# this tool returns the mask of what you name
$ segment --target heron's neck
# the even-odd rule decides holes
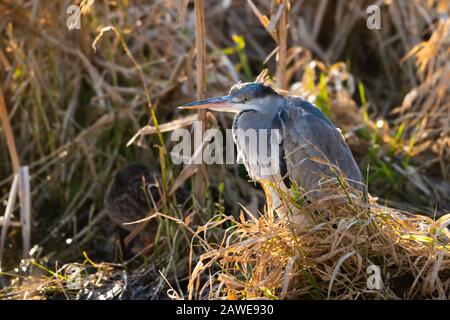
[[[277,113],[271,114],[273,113],[268,113],[268,114],[253,110],[244,110],[237,114],[233,122],[233,130],[240,129],[244,130],[253,129],[257,130],[260,129],[270,129],[273,121]]]

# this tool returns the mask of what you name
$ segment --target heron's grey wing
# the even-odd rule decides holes
[[[279,172],[281,179],[286,187],[289,189],[291,186],[291,182],[290,177],[288,173],[288,169],[284,145],[284,123],[282,117],[283,115],[282,110],[277,115],[274,120],[272,126],[273,129],[279,130],[279,133],[281,133],[281,138],[279,141],[278,149],[279,151],[278,156],[278,160]]]
[[[319,181],[323,176],[330,177],[334,177],[335,175],[330,168],[330,164],[338,168],[345,176],[351,185],[364,192],[365,188],[363,178],[359,169],[347,144],[339,131],[317,108],[305,101],[299,100],[283,109],[279,115],[283,123],[283,146],[290,179],[298,182],[307,189],[314,188]]]

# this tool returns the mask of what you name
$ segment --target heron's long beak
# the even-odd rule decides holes
[[[232,112],[239,112],[239,110],[235,108],[230,96],[229,95],[207,99],[194,102],[183,105],[177,108],[190,110],[195,109],[208,109],[213,111]]]

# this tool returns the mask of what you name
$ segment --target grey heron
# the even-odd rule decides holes
[[[317,198],[321,194],[314,191],[326,185],[325,181],[333,180],[338,172],[347,181],[349,186],[365,200],[365,186],[363,177],[342,134],[324,114],[315,106],[309,102],[299,97],[281,95],[269,86],[258,82],[250,83],[239,83],[233,86],[228,95],[195,102],[183,105],[181,109],[208,109],[213,111],[232,112],[236,114],[233,123],[233,136],[239,153],[243,159],[250,178],[269,186],[269,193],[275,206],[281,202],[273,186],[279,186],[285,190],[291,190],[293,181],[302,188],[304,192],[313,198]],[[263,129],[277,129],[280,136],[278,140],[279,146],[277,154],[270,154],[271,158],[276,158],[279,166],[277,172],[266,174],[262,171],[263,164],[257,161],[252,163],[249,159],[253,156],[251,152],[252,148],[247,139],[241,139],[240,135],[252,128],[258,133]],[[271,144],[274,140],[268,138],[266,143]]]

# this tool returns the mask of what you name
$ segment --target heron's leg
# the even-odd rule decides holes
[[[261,181],[261,185],[263,189],[266,196],[266,198],[267,212],[274,217],[280,218],[282,219],[286,218],[286,212],[285,207],[281,198],[278,192],[280,192],[281,191],[277,190],[269,184],[262,182]]]
[[[273,200],[272,193],[269,186],[267,185],[263,182],[261,182],[261,186],[264,192],[266,198],[266,202],[267,212],[272,213],[274,209],[273,204]]]

